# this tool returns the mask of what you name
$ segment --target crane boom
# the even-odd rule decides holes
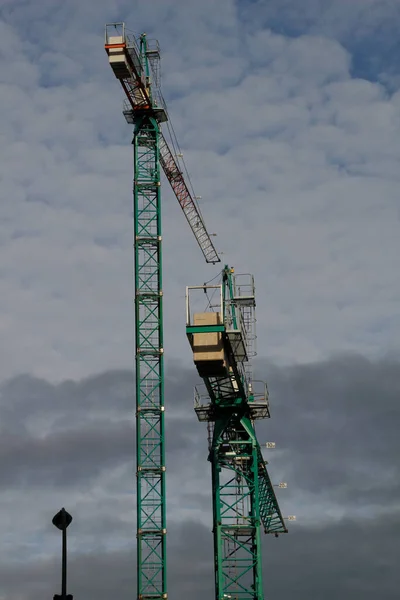
[[[109,62],[127,97],[128,102],[125,107],[123,113],[128,123],[133,124],[143,111],[148,111],[160,124],[168,120],[166,108],[155,75],[156,69],[155,65],[159,59],[159,47],[150,48],[148,43],[141,38],[140,45],[136,42],[135,38],[126,34],[124,23],[106,25],[106,38],[105,48],[109,58]],[[207,263],[216,264],[220,259],[205,225],[199,210],[189,190],[182,172],[170,149],[164,136],[159,127],[159,160],[165,174],[178,201]],[[110,35],[109,31],[113,27],[123,35]],[[151,82],[151,74],[155,81]]]
[[[188,222],[205,258],[206,262],[214,264],[220,262],[220,258],[212,242],[201,215],[191,195],[181,171],[162,133],[160,133],[160,141],[159,145],[160,153],[160,163],[167,178]]]

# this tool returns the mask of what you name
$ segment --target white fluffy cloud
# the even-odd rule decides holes
[[[131,130],[121,115],[122,94],[109,67],[103,48],[102,26],[107,21],[124,20],[137,32],[145,30],[162,41],[164,94],[211,232],[215,230],[224,261],[256,275],[260,354],[285,362],[317,360],[343,348],[376,355],[398,348],[400,324],[398,309],[397,257],[400,251],[397,181],[400,95],[376,82],[354,77],[352,53],[337,17],[344,4],[337,0],[326,13],[325,2],[304,4],[320,17],[294,37],[285,36],[285,23],[293,17],[294,3],[284,3],[280,32],[269,30],[264,17],[276,24],[272,3],[222,2],[134,2],[57,2],[5,2],[2,23],[2,138],[0,170],[2,179],[0,281],[1,378],[28,371],[52,380],[82,376],[105,368],[130,366],[132,359],[132,174]],[[205,266],[178,205],[164,182],[164,265],[167,353],[190,363],[184,331],[184,287],[213,277],[218,269]],[[369,12],[357,2],[346,12],[358,36],[375,36],[378,4],[389,12],[390,3],[369,2]]]
[[[236,0],[60,1],[3,0],[0,26],[2,67],[0,82],[1,111],[0,306],[0,380],[25,371],[45,378],[47,382],[20,377],[1,387],[1,481],[2,547],[8,557],[1,574],[7,599],[20,599],[22,579],[30,582],[29,599],[55,592],[58,584],[58,537],[50,523],[52,511],[65,504],[75,517],[70,550],[85,567],[74,564],[71,591],[77,595],[106,594],[101,573],[116,573],[121,597],[131,594],[133,557],[111,553],[131,547],[134,528],[132,446],[132,382],[129,376],[133,357],[132,248],[132,131],[121,116],[122,93],[107,63],[103,45],[103,24],[124,19],[137,34],[144,30],[161,41],[164,95],[210,230],[217,233],[223,261],[256,275],[259,354],[279,364],[318,361],[337,351],[357,351],[375,357],[397,349],[400,331],[398,267],[400,210],[398,201],[400,110],[399,78],[389,52],[400,24],[399,3],[382,0]],[[260,440],[275,439],[279,448],[271,459],[271,478],[290,482],[287,496],[282,495],[282,511],[298,514],[302,546],[311,526],[330,519],[331,532],[305,544],[318,557],[342,555],[343,541],[337,520],[380,517],[374,528],[395,520],[395,472],[397,365],[385,368],[366,362],[359,366],[346,357],[313,367],[271,370],[272,423],[259,428]],[[184,330],[184,287],[213,278],[220,268],[206,266],[166,181],[163,185],[165,330],[170,406],[167,412],[168,478],[170,541],[178,534],[178,517],[190,529],[189,519],[210,527],[210,481],[205,428],[195,422],[190,404],[193,369]],[[310,598],[309,558],[290,541],[281,552],[293,551],[292,563],[276,552],[270,585],[281,586],[282,565],[300,565],[303,596]],[[203,563],[181,543],[170,552],[173,584],[182,581],[182,565],[187,558],[191,573]],[[193,534],[209,573],[203,579],[212,585],[211,533],[199,537]],[[129,371],[55,386],[49,383],[125,366]],[[373,528],[363,546],[350,540],[349,555],[368,547],[374,557],[376,534]],[[366,585],[363,556],[356,585]],[[268,376],[268,360],[258,363],[259,377]],[[371,595],[380,580],[367,573]],[[85,569],[91,560],[96,563],[89,578]],[[355,581],[341,583],[347,595]],[[391,561],[389,549],[381,560]]]

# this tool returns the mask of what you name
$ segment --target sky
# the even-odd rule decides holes
[[[0,600],[36,599],[57,592],[59,540],[50,519],[63,504],[75,516],[71,530],[71,592],[78,598],[88,594],[131,596],[135,573],[134,528],[132,237],[132,130],[122,116],[123,94],[109,66],[103,47],[105,22],[124,21],[136,35],[144,31],[161,43],[162,90],[206,223],[225,262],[256,277],[258,358],[256,375],[269,381],[273,419],[259,426],[260,436],[278,442],[270,458],[271,478],[289,482],[280,495],[284,514],[297,514],[289,535],[264,541],[265,586],[270,598],[397,598],[400,581],[393,562],[399,529],[398,461],[400,294],[398,273],[400,205],[398,197],[400,138],[400,2],[396,0],[146,0],[64,0],[1,0],[0,147],[1,206],[0,211],[0,458]],[[185,335],[185,288],[216,277],[219,267],[206,265],[167,182],[163,181],[164,302],[169,444],[170,595],[212,596],[212,569],[209,465],[206,460],[206,434],[192,411],[192,386],[197,382]]]

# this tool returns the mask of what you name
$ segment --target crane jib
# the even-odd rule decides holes
[[[213,244],[205,226],[201,215],[191,195],[181,171],[170,150],[164,136],[160,132],[160,162],[166,176],[174,192],[205,258],[208,263],[215,263],[220,262],[220,258]]]
[[[151,92],[152,87],[149,66],[150,56],[158,54],[158,50],[149,50],[145,35],[141,36],[140,48],[133,38],[126,36],[124,24],[120,24],[122,29],[122,35],[108,35],[106,25],[106,41],[105,48],[109,57],[109,62],[127,97],[131,108],[124,113],[129,123],[134,123],[138,111],[149,110],[159,123],[168,119],[161,95],[161,106],[156,102],[157,87]],[[184,177],[159,127],[159,157],[160,163],[190,226],[198,244],[205,258],[206,262],[214,264],[221,261],[210,238],[199,210],[189,190]]]

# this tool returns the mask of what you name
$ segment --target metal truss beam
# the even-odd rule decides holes
[[[257,441],[248,437],[240,422],[234,418],[216,420],[210,456],[212,467],[214,526],[215,581],[215,600],[263,600],[260,530],[260,513],[258,487],[258,468]]]
[[[230,415],[226,414],[215,419],[209,458],[212,466],[213,504],[214,527],[215,593],[216,600],[263,600],[261,541],[261,525],[266,533],[283,533],[287,531],[269,478],[252,423],[247,417],[240,418],[233,410]]]
[[[165,480],[163,330],[162,289],[161,212],[159,154],[159,129],[156,119],[144,115],[136,121],[133,141],[134,149],[134,252],[135,278],[135,351],[136,373],[136,434],[137,456],[137,561],[138,565],[137,596],[139,600],[167,598],[166,569],[166,503]]]

